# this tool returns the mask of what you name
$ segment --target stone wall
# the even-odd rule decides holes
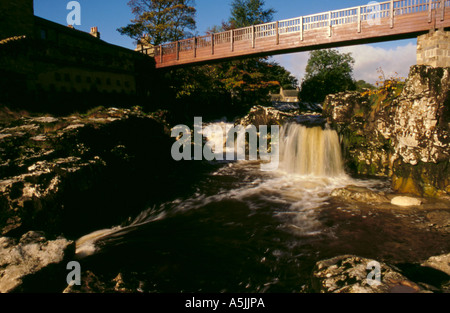
[[[450,67],[450,31],[438,30],[418,37],[417,46],[417,65],[429,65],[435,67]]]

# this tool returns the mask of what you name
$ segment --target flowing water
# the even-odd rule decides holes
[[[382,240],[375,231],[365,237],[361,235],[354,237],[349,228],[355,227],[354,223],[364,228],[366,219],[356,216],[336,216],[337,207],[330,202],[330,194],[333,189],[350,185],[358,185],[376,189],[386,188],[385,182],[378,180],[356,180],[346,175],[343,169],[338,135],[335,131],[320,127],[309,128],[296,124],[283,126],[280,132],[280,166],[277,172],[262,172],[258,161],[221,162],[216,171],[194,185],[195,192],[188,196],[174,199],[147,209],[122,225],[90,234],[78,240],[77,251],[81,264],[109,280],[120,272],[135,283],[135,290],[149,292],[299,292],[309,281],[311,271],[316,261],[340,253],[358,253],[375,256],[377,248],[370,250],[371,240]],[[223,138],[211,137],[216,142],[223,142]],[[220,127],[231,127],[223,122]],[[387,220],[383,219],[376,223],[382,224]],[[189,183],[189,178],[180,178]],[[346,231],[339,231],[343,226]]]

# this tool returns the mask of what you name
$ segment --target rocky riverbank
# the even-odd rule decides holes
[[[65,274],[65,260],[73,260],[75,256],[74,241],[84,234],[113,225],[117,225],[141,212],[143,208],[166,199],[174,194],[188,192],[189,185],[185,185],[178,175],[187,175],[193,179],[202,172],[197,166],[203,167],[205,164],[176,162],[169,156],[174,139],[170,137],[170,129],[161,112],[146,114],[138,108],[131,109],[99,108],[86,113],[60,117],[47,115],[35,116],[22,116],[4,120],[0,126],[0,224],[0,264],[2,270],[0,277],[0,292],[23,291],[62,291],[65,286],[61,286],[62,278],[57,286],[52,279],[58,274],[44,275],[54,268]],[[41,284],[47,286],[42,288],[32,285],[37,278],[42,279]]]
[[[450,69],[424,66],[413,66],[404,86],[397,85],[393,82],[382,92],[374,95],[369,92],[362,93],[358,92],[342,93],[328,96],[324,104],[324,115],[341,136],[347,172],[357,175],[384,177],[391,181],[392,190],[386,193],[353,186],[336,190],[331,195],[334,202],[339,206],[339,210],[350,217],[357,216],[367,220],[381,212],[391,212],[410,225],[412,233],[426,231],[439,234],[444,238],[448,236],[450,229],[450,144]],[[316,292],[449,292],[449,255],[445,254],[425,260],[421,263],[405,264],[401,268],[381,262],[382,285],[368,286],[366,278],[369,272],[365,267],[371,260],[355,256],[339,256],[317,263],[313,273],[312,284]]]
[[[0,173],[3,178],[0,182],[0,231],[2,235],[20,235],[31,229],[43,231],[49,234],[59,234],[63,232],[69,236],[76,236],[123,219],[123,212],[132,212],[142,206],[144,199],[139,195],[145,187],[139,187],[140,183],[145,182],[146,175],[151,173],[153,179],[162,179],[168,175],[164,171],[170,159],[170,149],[172,141],[164,124],[138,110],[114,109],[99,109],[86,115],[75,115],[57,118],[52,116],[26,117],[11,122],[0,130],[0,142],[1,156]],[[157,152],[155,147],[160,147]]]

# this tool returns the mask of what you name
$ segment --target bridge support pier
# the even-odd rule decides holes
[[[443,28],[418,37],[417,46],[417,65],[429,65],[435,67],[450,67],[450,31],[444,31]]]

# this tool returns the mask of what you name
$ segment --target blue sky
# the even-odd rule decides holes
[[[363,79],[373,83],[378,76],[377,68],[382,67],[387,76],[397,71],[400,76],[406,76],[410,66],[415,64],[415,58],[416,40],[404,40],[377,44],[348,47],[339,49],[346,52],[351,52],[356,61],[354,75],[356,79]],[[81,25],[75,28],[88,32],[92,26],[97,26],[101,34],[101,38],[107,42],[133,49],[134,45],[133,39],[120,35],[115,29],[127,25],[133,17],[127,4],[129,0],[79,0],[81,7]],[[274,20],[286,19],[294,17],[367,4],[370,0],[344,0],[340,1],[332,0],[309,1],[299,0],[266,0],[266,7],[276,9]],[[221,24],[222,20],[227,20],[230,14],[230,4],[233,0],[196,0],[197,18],[197,31],[201,36],[210,27]],[[34,0],[35,15],[67,26],[66,18],[69,12],[66,7],[70,0]],[[306,64],[308,57],[308,53],[295,53],[273,57],[299,79],[303,77]]]

